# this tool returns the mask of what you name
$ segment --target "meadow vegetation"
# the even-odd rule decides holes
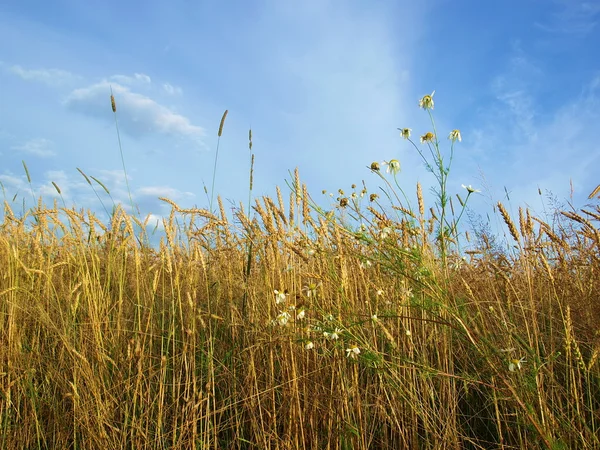
[[[89,211],[37,205],[17,218],[6,199],[0,233],[0,449],[190,449],[540,449],[600,449],[600,240],[598,203],[578,210],[558,210],[542,219],[525,207],[513,219],[502,203],[495,205],[508,234],[507,246],[501,247],[483,228],[466,231],[459,223],[475,190],[465,185],[465,194],[451,197],[446,184],[460,132],[454,129],[443,143],[434,128],[414,143],[409,128],[400,129],[400,135],[420,153],[427,168],[436,176],[436,203],[426,206],[420,184],[408,195],[399,183],[400,162],[373,163],[368,170],[381,177],[381,190],[369,192],[365,186],[334,194],[335,207],[326,211],[310,197],[297,169],[289,180],[289,195],[278,188],[276,197],[252,198],[252,167],[249,202],[227,213],[220,198],[208,209],[184,209],[165,198],[172,208],[158,251],[145,244],[142,221],[119,206],[105,225]],[[424,96],[419,106],[432,116],[433,94]],[[250,161],[255,162],[249,133]],[[440,149],[448,141],[450,153]]]

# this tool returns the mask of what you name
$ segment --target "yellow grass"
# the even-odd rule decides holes
[[[308,193],[297,172],[287,215],[282,197],[257,199],[252,216],[241,209],[229,222],[219,201],[220,218],[206,210],[183,210],[169,200],[174,210],[166,225],[167,243],[161,242],[160,251],[140,247],[133,234],[132,218],[119,209],[105,235],[95,217],[71,211],[64,237],[59,238],[51,228],[58,224],[59,209],[32,209],[39,222],[27,230],[24,218],[16,219],[6,202],[0,239],[0,449],[69,448],[93,449],[156,448],[324,449],[599,448],[600,402],[599,331],[600,255],[596,210],[565,215],[553,226],[520,211],[521,237],[503,205],[498,205],[511,234],[524,249],[512,255],[491,250],[484,238],[467,261],[451,252],[447,271],[437,256],[431,216],[427,219],[419,185],[419,220],[398,220],[373,204],[362,212],[366,229],[357,232],[341,225],[340,214],[320,216],[309,205]],[[191,222],[184,230],[175,227],[174,214],[183,214]]]

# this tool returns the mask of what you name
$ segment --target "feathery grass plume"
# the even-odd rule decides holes
[[[246,243],[246,252],[244,276],[245,285],[242,303],[242,317],[246,318],[247,314],[249,291],[249,284],[252,267],[253,257],[253,250],[254,242],[252,239],[248,239]],[[251,212],[254,166],[255,156],[252,150],[253,146],[252,135],[252,129],[249,127],[248,138],[248,147],[251,155],[250,162],[249,184],[248,203],[248,211]]]
[[[25,170],[26,175],[27,177],[28,183],[31,183],[31,178],[26,164],[24,160],[23,159],[22,163]]]
[[[87,183],[91,186],[93,186],[90,180],[87,176],[80,168],[76,168],[85,179]]]
[[[211,196],[210,201],[209,208],[212,213],[213,210],[214,190],[216,175],[217,166],[218,158],[220,143],[220,139],[222,135],[224,125],[228,112],[226,109],[222,116],[219,127],[218,132],[217,148],[216,149],[214,165],[213,172],[213,176],[211,188]]]
[[[57,184],[56,184],[53,180],[52,183],[59,195],[61,195],[61,191]]]
[[[511,217],[510,216],[506,210],[503,204],[499,201],[497,205],[506,225],[508,226],[510,233],[514,240],[518,243],[520,242],[520,238],[517,229],[512,221]]]
[[[31,178],[26,164],[24,160],[22,160],[22,162],[30,188],[31,193],[33,202],[35,204],[36,201],[34,192],[33,187],[31,182]],[[37,223],[38,218],[34,216],[34,218],[36,221]]]
[[[251,153],[250,167],[249,180],[249,189],[248,206],[248,210],[250,210],[251,206],[252,193],[253,187],[253,175],[255,155],[252,151],[253,142],[252,141],[252,131],[250,127],[248,136],[249,140],[249,145],[248,143],[250,153]]]
[[[221,137],[222,135],[223,128],[228,112],[226,109],[221,119],[218,132],[218,137]],[[250,136],[250,143],[251,141],[251,134]]]
[[[110,192],[106,186],[99,180],[93,176],[90,176],[90,178],[100,185],[106,193],[110,196],[111,196]]]

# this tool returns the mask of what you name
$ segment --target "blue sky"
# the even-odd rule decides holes
[[[248,202],[248,129],[252,127],[255,162],[254,195],[273,195],[278,184],[287,192],[288,171],[298,167],[314,198],[327,202],[321,191],[350,190],[350,185],[364,181],[373,193],[382,182],[366,168],[372,162],[396,158],[403,164],[398,182],[411,195],[418,180],[426,188],[434,183],[413,148],[398,135],[397,127],[411,127],[416,138],[431,128],[426,113],[418,108],[419,98],[435,89],[435,121],[444,151],[450,149],[446,136],[453,128],[461,129],[463,141],[457,145],[449,185],[450,193],[464,193],[463,183],[483,190],[471,199],[471,208],[484,216],[509,191],[512,211],[525,204],[541,214],[544,210],[537,190],[550,191],[561,201],[570,200],[572,180],[574,206],[582,206],[598,182],[600,158],[600,4],[599,0],[411,1],[271,0],[212,2],[170,0],[83,2],[79,0],[11,0],[0,3],[0,80],[3,96],[0,112],[0,178],[15,212],[21,212],[23,198],[30,207],[33,201],[21,161],[27,161],[35,196],[42,195],[49,205],[57,196],[52,180],[60,187],[68,207],[89,208],[106,220],[101,203],[76,167],[104,182],[117,202],[129,203],[110,103],[110,86],[116,97],[123,150],[134,202],[154,220],[169,213],[171,208],[156,198],[165,195],[183,207],[208,207],[203,185],[210,187],[219,121],[224,110],[229,110],[221,142],[216,189],[228,205]],[[97,190],[110,211],[113,202]]]

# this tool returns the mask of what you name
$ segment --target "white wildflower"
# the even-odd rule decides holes
[[[361,351],[360,350],[357,346],[352,346],[354,347],[348,348],[346,349],[347,357],[354,358],[355,358],[359,355]]]
[[[523,358],[516,360],[518,359],[513,359],[509,364],[509,371],[514,372],[517,370],[521,370],[522,366],[526,361],[526,360],[523,356]]]

